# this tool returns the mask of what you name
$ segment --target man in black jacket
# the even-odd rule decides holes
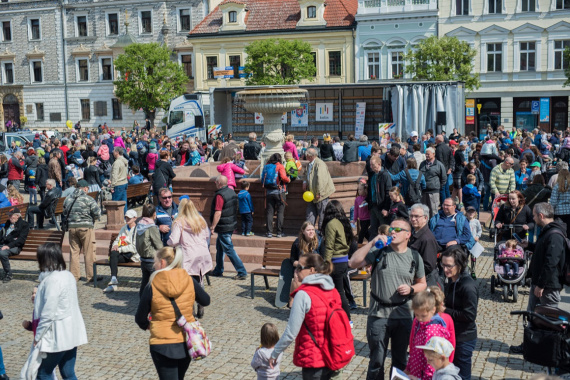
[[[529,293],[529,297],[527,311],[534,311],[536,305],[557,307],[561,299],[560,292],[563,287],[560,280],[565,262],[566,254],[566,245],[565,238],[567,235],[566,225],[558,219],[554,221],[554,211],[552,205],[543,202],[535,205],[533,211],[533,216],[536,223],[541,229],[540,234],[536,243],[523,243],[520,245],[534,252],[529,268],[529,274],[531,278],[531,288]],[[510,352],[519,354],[523,353],[522,346],[510,346]]]
[[[9,211],[9,219],[5,224],[0,239],[0,259],[4,272],[3,282],[6,283],[12,281],[12,275],[9,258],[11,256],[19,254],[25,243],[29,230],[29,225],[21,216],[20,211],[16,206]]]
[[[177,166],[183,166],[189,162],[190,160],[190,150],[188,142],[184,142],[181,147],[181,148],[177,150],[174,154],[175,164]]]
[[[38,214],[38,229],[43,229],[44,217],[51,218],[54,212],[56,204],[62,193],[61,189],[57,187],[54,179],[48,179],[46,182],[46,188],[47,192],[44,198],[41,203],[37,206],[32,206],[28,207],[27,214],[27,219],[29,224],[31,228],[34,228],[34,214]]]
[[[454,158],[451,150],[448,144],[445,143],[443,135],[436,135],[436,143],[435,156],[437,160],[441,162],[444,165],[448,178],[453,171],[455,164]],[[440,192],[440,196],[441,200],[449,198],[451,195],[449,189],[449,181],[446,181],[445,185]]]
[[[255,132],[251,132],[249,135],[249,140],[244,146],[244,159],[247,160],[258,160],[262,147],[260,143],[256,141],[257,136]]]
[[[378,235],[378,230],[379,226],[386,223],[386,219],[391,201],[389,195],[389,191],[392,187],[392,180],[390,175],[386,170],[382,170],[382,160],[378,157],[372,157],[370,161],[371,168],[374,173],[370,181],[367,199],[369,211],[370,211],[370,235],[369,240],[371,240]]]
[[[440,191],[447,182],[447,176],[444,165],[435,158],[435,150],[431,147],[426,149],[425,155],[426,159],[420,165],[419,170],[424,175],[426,183],[426,188],[422,194],[422,203],[428,206],[430,213],[430,218],[434,216],[439,211],[440,205]]]

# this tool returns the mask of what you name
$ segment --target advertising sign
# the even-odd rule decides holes
[[[546,123],[550,122],[550,98],[540,98],[540,121],[541,123],[545,122]]]
[[[221,78],[226,78],[226,79],[230,78],[234,78],[234,68],[231,66],[227,66],[225,67],[214,67],[213,72],[214,70],[214,78],[218,79]]]
[[[538,100],[536,101],[531,101],[531,110],[532,114],[539,114],[539,106],[540,102]]]
[[[283,112],[283,114],[281,120],[282,124],[287,124],[288,117],[287,116],[287,112]]]
[[[240,66],[238,67],[239,73],[239,78],[246,78],[248,76],[245,72],[245,68],[244,66]]]
[[[300,108],[291,111],[291,126],[298,127],[307,127],[308,125],[308,104],[306,103],[302,103]]]
[[[365,113],[366,111],[366,103],[364,102],[357,102],[356,105],[355,127],[355,138],[358,139],[364,132]]]
[[[255,117],[254,115],[255,123],[256,124],[264,124],[264,119],[262,113],[255,112]]]
[[[318,121],[333,121],[333,103],[316,103],[315,120]]]
[[[467,99],[466,102],[466,111],[465,116],[466,114],[465,124],[475,124],[475,99]]]
[[[208,138],[212,137],[216,137],[219,132],[221,132],[221,128],[222,126],[221,124],[218,124],[214,125],[208,125],[207,131],[208,137]]]
[[[386,133],[390,134],[390,135],[395,132],[396,128],[396,124],[394,123],[381,123],[378,125],[379,129],[379,137],[382,139]]]

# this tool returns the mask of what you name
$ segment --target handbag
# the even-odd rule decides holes
[[[198,321],[190,323],[186,321],[185,317],[181,313],[174,299],[175,298],[170,298],[171,303],[175,311],[176,318],[176,322],[182,329],[185,336],[187,349],[192,360],[199,360],[207,357],[211,351],[211,343],[204,330]]]
[[[61,219],[61,229],[63,232],[67,232],[69,229],[69,216],[74,205],[79,196],[78,196],[76,197],[75,197],[68,210],[67,213],[63,213]]]

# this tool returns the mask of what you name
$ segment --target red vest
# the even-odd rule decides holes
[[[14,157],[8,161],[8,180],[22,180],[23,178],[23,170],[17,168],[12,164],[12,160],[18,160]],[[24,165],[23,161],[19,161],[22,166]]]
[[[323,338],[327,310],[327,306],[321,299],[321,298],[331,305],[337,305],[333,308],[342,308],[340,296],[337,290],[333,289],[328,291],[324,290],[318,285],[303,284],[292,293],[292,297],[300,290],[304,290],[311,298],[311,308],[305,316],[304,322],[296,339],[293,362],[296,366],[304,368],[319,368],[326,367],[321,351],[315,344],[307,331],[307,325],[315,339],[321,347],[324,343],[324,336]]]

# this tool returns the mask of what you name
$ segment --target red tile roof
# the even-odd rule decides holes
[[[222,4],[233,2],[235,3],[244,4],[247,10],[245,31],[284,30],[296,29],[296,25],[301,16],[301,11],[298,0],[225,0]],[[358,5],[358,0],[325,0],[326,5],[324,15],[327,28],[341,27],[353,26]],[[223,12],[218,6],[190,32],[190,35],[194,35],[218,33],[222,23]]]

